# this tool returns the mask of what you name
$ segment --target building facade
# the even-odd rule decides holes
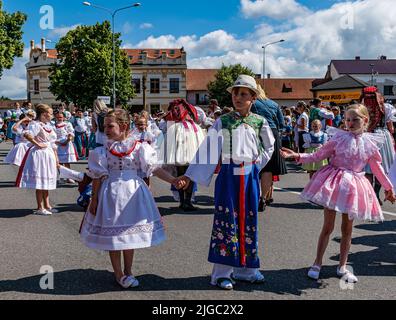
[[[155,112],[161,110],[166,110],[170,101],[179,98],[186,98],[187,94],[186,74],[187,68],[186,57],[186,53],[183,48],[180,49],[123,49],[126,53],[129,59],[131,74],[131,80],[135,88],[136,97],[127,103],[134,112],[138,112],[144,109],[150,112]],[[45,103],[51,106],[56,106],[60,104],[49,90],[50,83],[49,78],[49,66],[57,60],[57,53],[55,49],[47,50],[45,46],[45,39],[41,38],[41,47],[35,47],[33,39],[31,42],[29,61],[26,65],[27,77],[27,95],[28,99],[32,104]]]
[[[333,60],[330,62],[326,76],[329,80],[334,80],[345,75],[349,75],[353,77],[361,80],[369,84],[377,87],[379,91],[384,95],[385,100],[391,101],[392,103],[396,103],[396,59],[389,59],[385,56],[381,56],[377,59],[362,59],[358,56],[353,60]]]
[[[45,39],[41,39],[41,47],[35,47],[33,39],[30,43],[30,50],[29,61],[26,65],[27,79],[27,98],[34,105],[40,103],[44,103],[53,106],[59,105],[60,102],[56,100],[53,94],[49,90],[50,81],[49,80],[49,68],[52,63],[56,62],[57,56],[56,50],[52,49],[50,50],[46,50],[45,43]]]

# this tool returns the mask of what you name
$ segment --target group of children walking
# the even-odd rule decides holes
[[[218,172],[215,184],[215,211],[210,239],[208,259],[213,265],[211,284],[227,290],[233,289],[236,281],[247,281],[251,283],[263,283],[264,277],[260,271],[258,239],[258,207],[260,195],[259,173],[272,157],[275,141],[271,128],[263,117],[253,114],[250,109],[259,93],[256,82],[251,76],[241,75],[228,90],[232,97],[234,111],[219,117],[209,131],[188,167],[176,178],[161,168],[156,149],[148,137],[137,132],[131,133],[129,113],[120,109],[108,110],[104,118],[104,139],[89,155],[87,175],[92,179],[92,198],[83,219],[80,231],[81,240],[89,248],[108,251],[116,282],[123,288],[137,287],[139,283],[132,273],[134,250],[161,244],[166,238],[162,219],[150,189],[142,178],[155,175],[181,191],[190,188],[192,182],[208,186],[214,174]],[[366,107],[361,104],[353,104],[346,110],[345,117],[347,131],[331,128],[327,133],[321,132],[321,121],[312,121],[312,132],[301,136],[307,153],[297,153],[287,148],[281,148],[280,155],[284,158],[294,158],[311,172],[311,179],[302,194],[303,198],[324,207],[324,223],[319,237],[316,258],[308,272],[309,278],[319,279],[324,254],[334,227],[336,214],[342,215],[340,258],[336,273],[351,282],[357,282],[357,276],[347,269],[347,260],[351,242],[353,220],[383,220],[381,208],[372,186],[364,176],[364,168],[369,164],[373,173],[385,190],[385,199],[393,203],[396,199],[391,182],[381,166],[380,146],[383,140],[379,134],[365,132],[370,119]],[[49,202],[48,191],[56,188],[57,169],[61,164],[75,161],[75,151],[72,145],[73,132],[61,115],[57,115],[57,124],[55,128],[49,125],[53,111],[49,106],[41,105],[36,107],[37,117],[35,121],[29,119],[21,120],[15,128],[28,148],[21,162],[17,180],[17,187],[36,189],[38,213],[47,215],[54,211]],[[136,126],[143,127],[148,125],[140,118]]]

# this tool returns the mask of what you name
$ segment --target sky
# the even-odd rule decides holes
[[[256,73],[262,73],[263,57],[262,45],[283,39],[282,43],[270,45],[266,48],[266,72],[275,78],[324,77],[328,65],[332,59],[352,59],[356,56],[366,59],[374,59],[382,55],[392,58],[396,57],[396,0],[358,0],[354,1],[326,0],[193,0],[139,0],[142,6],[119,11],[115,17],[115,31],[121,33],[122,46],[126,48],[179,48],[183,46],[187,53],[188,68],[220,68],[222,64],[228,65],[240,63],[250,68]],[[24,57],[15,59],[13,68],[5,71],[0,81],[0,94],[14,99],[26,97],[26,70],[25,65],[28,59],[30,40],[34,40],[37,45],[42,37],[53,41],[47,44],[47,48],[53,48],[57,40],[78,25],[88,25],[110,19],[110,14],[97,8],[84,6],[80,0],[3,0],[3,9],[8,12],[22,11],[28,15],[28,19],[23,28],[23,40],[25,44]],[[92,0],[91,3],[113,10],[135,3],[125,0]],[[50,22],[46,19],[49,7],[53,13],[53,26],[43,26],[41,22]]]

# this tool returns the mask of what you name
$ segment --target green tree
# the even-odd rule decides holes
[[[243,74],[250,75],[254,77],[255,75],[252,70],[239,64],[227,66],[223,65],[216,75],[216,79],[208,84],[208,89],[210,98],[214,98],[218,100],[220,106],[222,107],[226,106],[231,107],[232,105],[232,99],[230,94],[225,90],[229,87],[233,85],[239,75]]]
[[[2,1],[0,0],[0,79],[4,69],[9,69],[13,66],[14,58],[17,57],[21,57],[23,53],[24,45],[22,41],[22,27],[28,17],[24,13],[18,12],[10,14],[2,10]]]
[[[57,100],[67,103],[73,103],[83,108],[90,107],[98,95],[103,95],[112,96],[113,82],[112,41],[112,34],[109,21],[107,21],[91,26],[80,26],[75,29],[70,31],[63,37],[59,41],[56,46],[58,57],[58,61],[50,66],[50,91],[56,96]],[[121,42],[119,33],[115,34],[116,86],[116,99],[123,105],[134,96],[134,92],[132,83],[128,57],[125,52],[120,49]]]

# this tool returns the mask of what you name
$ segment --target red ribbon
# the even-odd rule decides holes
[[[135,141],[133,145],[128,151],[124,152],[118,152],[114,150],[109,148],[109,152],[113,155],[121,158],[127,156],[132,153],[136,146],[139,141]]]
[[[245,253],[246,255],[245,246],[245,215],[246,217],[245,208],[245,178],[244,165],[243,162],[240,166],[240,175],[239,208],[239,213],[238,217],[239,223],[239,233],[240,255],[240,262],[242,266],[246,266],[246,258]]]
[[[24,167],[26,163],[29,153],[34,146],[32,145],[27,151],[23,159],[20,167],[18,173],[15,185],[16,187],[20,187],[20,184]]]

